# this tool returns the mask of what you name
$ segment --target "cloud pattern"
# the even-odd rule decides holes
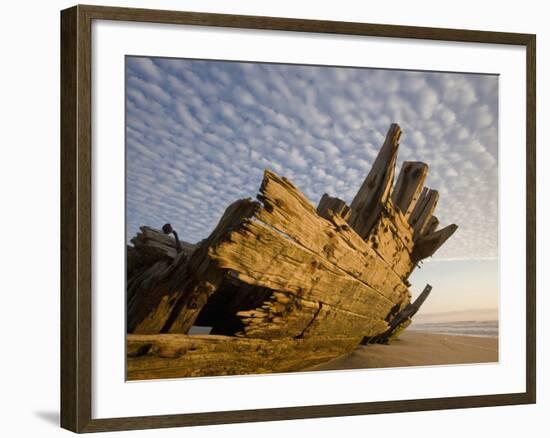
[[[489,75],[213,61],[136,57],[128,57],[126,64],[127,238],[133,236],[142,224],[158,227],[170,221],[183,240],[195,242],[207,237],[228,205],[236,199],[256,196],[265,167],[291,179],[315,205],[325,192],[350,202],[367,174],[392,122],[398,122],[403,130],[397,167],[405,160],[419,160],[430,164],[427,186],[440,191],[440,201],[436,213],[442,224],[457,223],[460,229],[437,254],[435,258],[494,258],[498,252],[498,77]]]

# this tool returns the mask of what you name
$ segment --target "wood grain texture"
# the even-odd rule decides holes
[[[244,329],[242,334],[236,334],[252,338],[271,339],[290,337],[295,338],[305,338],[315,336],[328,336],[336,334],[344,336],[356,336],[360,334],[364,336],[374,336],[385,331],[388,326],[385,320],[377,318],[369,318],[357,313],[346,311],[323,302],[306,300],[289,293],[276,292],[258,308],[240,312],[236,315],[242,318]]]
[[[400,126],[393,122],[387,133],[385,140],[368,174],[351,203],[351,212],[349,220],[350,225],[361,237],[366,238],[369,234],[371,229],[378,220],[379,215],[390,195],[392,189],[400,137],[402,132]]]
[[[434,254],[453,234],[457,230],[457,226],[454,224],[450,225],[432,233],[426,234],[420,237],[416,242],[412,256],[413,263],[416,263]]]
[[[338,267],[395,303],[400,301],[407,288],[398,275],[394,275],[388,268],[390,264],[381,259],[379,255],[372,245],[356,233],[340,215],[331,215],[329,220],[319,217],[313,207],[301,192],[288,180],[266,170],[260,191],[259,198],[265,207],[257,211],[255,217],[262,223],[267,224],[287,236],[298,245],[317,255],[323,260]]]
[[[92,432],[261,421],[266,421],[370,414],[534,403],[536,399],[536,298],[535,294],[536,244],[536,151],[536,35],[459,29],[449,29],[265,17],[260,17],[91,6],[79,6],[62,11],[61,28],[61,232],[62,238],[61,321],[61,422],[63,427],[76,432]],[[91,135],[91,98],[89,74],[91,70],[91,23],[93,19],[216,26],[388,37],[519,45],[527,48],[527,87],[526,91],[527,111],[526,147],[527,151],[527,276],[526,360],[527,390],[521,393],[405,400],[267,409],[96,419],[91,418],[91,215]]]
[[[368,242],[374,249],[379,256],[389,265],[394,273],[402,280],[406,279],[414,267],[411,257],[412,249],[412,231],[406,222],[401,221],[398,215],[400,215],[392,206],[390,200],[380,212],[379,220],[375,225],[368,237]]]
[[[368,23],[348,22],[245,15],[238,15],[167,10],[158,10],[135,8],[110,7],[86,5],[80,7],[80,11],[89,21],[93,18],[98,19],[121,21],[178,24],[235,28],[274,30],[315,33],[341,34],[384,37],[389,38],[406,38],[430,40],[439,40],[519,45],[527,45],[532,42],[534,35],[526,33],[517,33],[484,31],[469,29],[456,29]]]
[[[530,403],[536,403],[536,317],[536,35],[525,35],[525,41],[520,44],[526,46],[526,159],[526,310],[527,314],[526,325],[526,390],[525,395]]]
[[[412,212],[409,221],[414,230],[414,238],[416,239],[423,234],[426,226],[429,222],[436,207],[439,199],[439,193],[435,190],[424,188],[413,211]]]
[[[91,309],[92,305],[91,284],[91,100],[91,45],[90,34],[91,24],[76,6],[64,12],[61,18],[61,194],[61,373],[61,426],[71,430],[83,430],[91,420]]]
[[[353,349],[361,341],[360,337],[331,336],[302,339],[263,340],[228,336],[204,335],[191,336],[180,334],[134,335],[127,336],[127,380],[141,380],[155,378],[166,378],[255,374],[296,371],[326,361]]]
[[[331,197],[325,193],[322,197],[319,203],[316,211],[319,216],[330,220],[331,215],[337,214],[343,218],[343,219],[348,220],[351,210],[349,206],[344,201],[340,199],[335,197]]]
[[[436,216],[432,216],[428,221],[423,231],[422,235],[427,235],[432,233],[436,231],[438,226],[439,226],[439,220]]]
[[[188,257],[185,252],[179,253],[172,263],[164,268],[156,278],[148,278],[152,285],[148,288],[140,288],[137,293],[133,293],[128,304],[127,328],[129,333],[158,333],[162,331],[181,333],[186,333],[189,329],[210,295],[214,292],[222,282],[224,273],[219,270],[217,266],[212,263],[209,254],[210,248],[217,245],[221,241],[246,218],[252,215],[259,205],[250,199],[243,199],[235,202],[228,207],[216,227],[205,241]]]
[[[415,162],[405,161],[402,165],[397,181],[392,193],[392,200],[393,204],[403,215],[405,219],[409,218],[418,200],[423,188],[424,183],[428,173],[428,165],[422,162]]]
[[[284,238],[276,231],[260,222],[246,221],[240,229],[231,233],[228,241],[222,243],[211,252],[211,257],[217,262],[219,268],[232,270],[240,281],[294,294],[299,297],[326,303],[370,316],[386,315],[395,304],[379,292],[349,274],[340,267],[320,258],[313,252],[289,239]]]
[[[61,391],[60,395],[61,415],[61,426],[71,430],[77,430],[79,426],[78,419],[78,333],[77,278],[79,269],[74,262],[78,257],[77,242],[77,153],[76,146],[77,124],[77,64],[77,16],[76,7],[66,11],[61,18],[61,114],[65,114],[61,121],[61,249],[61,309],[62,307],[60,356],[61,370]]]
[[[135,249],[140,253],[140,259],[149,256],[156,260],[163,258],[168,258],[173,260],[177,255],[178,250],[175,239],[170,235],[165,234],[160,230],[145,226],[141,226],[139,231],[130,241]],[[185,242],[180,242],[180,250],[184,252],[188,256],[192,254],[196,248],[196,245]]]

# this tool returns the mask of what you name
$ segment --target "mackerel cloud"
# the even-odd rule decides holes
[[[228,62],[136,57],[128,57],[126,62],[127,238],[131,238],[143,224],[158,228],[169,221],[185,241],[196,242],[208,236],[227,206],[237,199],[256,196],[265,168],[288,178],[316,205],[323,193],[339,197],[350,203],[370,168],[391,123],[398,122],[403,130],[398,158],[398,168],[404,160],[425,161],[430,167],[426,185],[441,192],[436,214],[442,224],[457,223],[460,229],[433,258],[492,258],[498,255],[498,77],[488,75]]]

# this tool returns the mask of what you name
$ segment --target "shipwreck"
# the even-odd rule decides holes
[[[408,278],[419,262],[433,255],[458,228],[453,224],[439,229],[439,221],[434,214],[439,195],[437,191],[424,187],[429,165],[422,162],[404,162],[395,185],[394,180],[401,128],[393,123],[371,169],[350,205],[325,193],[316,208],[288,179],[266,170],[256,199],[242,199],[230,204],[209,237],[195,245],[182,242],[169,224],[158,230],[143,226],[127,248],[127,379],[141,379],[284,372],[302,370],[352,351],[362,344],[388,341],[399,335],[411,322],[411,318],[430,292],[430,285],[412,304]],[[209,335],[187,334],[192,326],[212,327]]]

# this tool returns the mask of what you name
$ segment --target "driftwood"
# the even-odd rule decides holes
[[[351,207],[350,225],[354,228],[359,235],[364,238],[368,236],[370,230],[378,220],[381,211],[387,203],[393,183],[397,154],[401,132],[400,126],[394,123],[390,127],[383,145],[370,171],[352,202]]]
[[[390,339],[395,337],[402,332],[405,328],[409,326],[412,321],[412,317],[416,314],[429,295],[432,289],[432,285],[426,285],[423,291],[414,302],[409,304],[401,311],[396,315],[389,325],[388,329],[384,332],[373,337],[364,337],[361,343],[364,345],[370,343],[388,343]]]
[[[440,222],[433,215],[438,199],[438,192],[423,187],[429,167],[421,162],[404,162],[394,188],[395,169],[401,129],[393,123],[375,163],[349,207],[342,199],[324,194],[316,209],[291,181],[266,169],[256,202],[246,198],[230,205],[209,237],[194,246],[179,241],[176,231],[166,223],[162,232],[143,227],[128,248],[128,378],[133,379],[288,371],[302,369],[350,351],[362,342],[386,342],[404,329],[423,300],[411,304],[408,278],[419,261],[434,254],[456,229],[456,224],[437,230]],[[193,325],[211,327],[211,334],[199,336],[186,334]]]
[[[425,163],[419,162],[404,162],[401,169],[397,182],[392,194],[392,202],[402,213],[405,219],[409,218],[416,205],[422,190],[426,178],[428,173],[428,167]]]
[[[199,376],[209,376],[296,371],[331,359],[355,348],[362,339],[359,337],[328,336],[313,339],[265,340],[229,336],[209,335],[195,335],[191,336],[179,334],[136,335],[130,334],[127,338],[127,380],[137,380],[154,378],[169,378]]]
[[[225,273],[217,267],[215,263],[208,254],[210,247],[214,247],[229,235],[232,229],[240,225],[245,218],[250,217],[258,207],[258,203],[246,199],[237,201],[230,205],[209,237],[204,241],[189,255],[184,252],[180,252],[169,266],[160,273],[154,285],[146,289],[142,289],[140,293],[129,296],[127,312],[127,329],[129,333],[153,334],[163,332],[173,332],[186,333],[192,325],[198,314],[211,294],[219,288],[224,278]]]

